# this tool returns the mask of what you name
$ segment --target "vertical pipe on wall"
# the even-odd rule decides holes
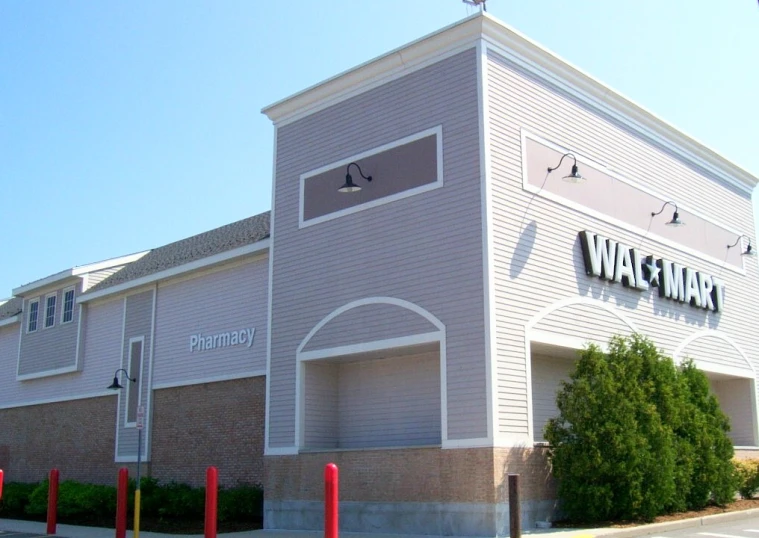
[[[116,522],[115,538],[125,538],[126,534],[127,518],[128,492],[128,470],[125,468],[121,468],[118,474],[117,497]]]
[[[508,481],[509,514],[510,528],[510,538],[521,538],[521,519],[519,487],[519,474],[508,474]]]
[[[205,515],[205,527],[204,538],[216,538],[217,534],[217,514],[218,492],[218,469],[212,466],[207,468],[206,477]]]
[[[48,501],[47,514],[47,525],[46,532],[48,535],[52,535],[56,534],[57,522],[57,507],[58,497],[59,475],[59,469],[51,469],[49,476]]]
[[[338,538],[338,467],[333,463],[328,463],[325,467],[324,475],[325,483],[325,525],[324,538]]]

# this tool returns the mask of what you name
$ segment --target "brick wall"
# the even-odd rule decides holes
[[[387,502],[494,502],[493,467],[493,450],[488,448],[443,450],[438,448],[409,448],[386,450],[361,450],[309,453],[292,456],[269,456],[265,457],[266,473],[264,488],[266,500],[298,500],[319,501],[323,499],[324,484],[323,480],[324,466],[331,461],[338,466],[340,477],[340,498],[344,501]]]
[[[62,480],[70,479],[86,482],[109,484],[115,483],[117,466],[114,462],[116,397],[100,397],[50,404],[30,406],[0,410],[0,466],[4,471],[6,481],[25,482],[36,482],[42,480],[52,468],[59,468]]]
[[[508,474],[520,474],[520,500],[525,501],[539,501],[557,499],[557,482],[552,475],[547,446],[538,448],[500,448],[494,449],[494,476],[496,491],[496,501],[500,503],[508,502]]]
[[[206,467],[213,465],[219,469],[219,484],[232,486],[239,482],[263,483],[263,454],[265,419],[265,376],[251,378],[156,390],[153,396],[152,454],[150,466],[151,475],[162,481],[178,481],[198,486],[204,484]]]

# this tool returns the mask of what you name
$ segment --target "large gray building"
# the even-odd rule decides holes
[[[218,464],[224,480],[259,480],[265,485],[265,525],[270,528],[319,528],[322,516],[322,467],[331,460],[340,466],[342,529],[463,535],[500,535],[508,533],[506,475],[522,473],[525,526],[557,512],[542,430],[556,412],[555,393],[585,343],[607,344],[612,335],[642,332],[678,362],[689,356],[704,370],[732,425],[737,454],[757,454],[756,383],[759,337],[753,329],[759,280],[756,259],[746,256],[754,226],[750,194],[758,179],[483,12],[263,109],[276,128],[272,211],[150,252],[75,269],[20,287],[0,309],[0,420],[14,426],[0,429],[0,466],[31,480],[61,459],[43,441],[50,431],[62,436],[71,420],[81,426],[87,453],[65,452],[70,475],[109,482],[117,466],[136,458],[135,414],[144,406],[147,419],[143,452],[155,477],[201,481],[203,465]],[[119,367],[138,380],[117,396],[102,389]],[[47,434],[28,426],[37,420],[47,421]]]

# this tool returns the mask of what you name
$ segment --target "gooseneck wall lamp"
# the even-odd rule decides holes
[[[738,245],[738,244],[744,236],[748,241],[748,244],[745,251],[740,254],[743,256],[755,256],[756,252],[752,248],[751,242],[751,238],[746,235],[740,235],[733,244],[727,246],[728,249],[732,248]]]
[[[563,180],[572,183],[578,183],[583,182],[587,179],[580,174],[579,175],[576,157],[571,153],[565,153],[561,158],[558,164],[554,167],[549,167],[547,170],[549,174],[558,169],[561,165],[563,161],[566,157],[571,157],[573,160],[573,164],[571,169],[571,173],[567,175],[562,177]]]
[[[347,165],[346,172],[346,180],[344,185],[338,189],[339,192],[344,193],[349,193],[361,191],[361,187],[353,182],[352,176],[350,174],[350,170],[351,166],[355,166],[362,178],[368,182],[372,181],[372,175],[366,176],[364,175],[359,165],[355,162],[352,162]]]
[[[133,383],[137,381],[136,378],[130,378],[128,373],[125,369],[121,368],[121,369],[116,370],[113,381],[111,385],[106,388],[116,390],[124,388],[119,382],[118,376],[120,372],[126,373],[126,378]]]
[[[662,213],[667,205],[671,205],[675,208],[672,219],[665,224],[669,226],[677,227],[685,225],[685,222],[681,220],[679,216],[678,207],[676,203],[672,201],[668,201],[663,204],[661,209],[657,212],[651,212],[651,217],[654,217]]]

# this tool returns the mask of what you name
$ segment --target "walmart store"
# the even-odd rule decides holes
[[[754,223],[750,195],[758,179],[483,12],[263,109],[275,126],[273,197],[269,212],[155,249],[70,269],[16,288],[0,308],[0,459],[9,480],[36,481],[54,465],[68,478],[113,483],[117,467],[135,463],[138,450],[155,478],[199,483],[207,465],[218,465],[221,483],[263,482],[266,528],[314,529],[322,525],[322,466],[331,460],[340,466],[342,529],[480,536],[508,534],[507,474],[521,474],[524,526],[556,513],[555,487],[547,465],[543,426],[556,411],[555,393],[585,343],[607,344],[611,336],[642,332],[678,362],[691,357],[707,376],[730,422],[738,456],[758,453],[756,387],[759,268],[752,253]],[[137,415],[144,408],[144,440],[138,448]],[[106,390],[115,373],[124,390]]]

